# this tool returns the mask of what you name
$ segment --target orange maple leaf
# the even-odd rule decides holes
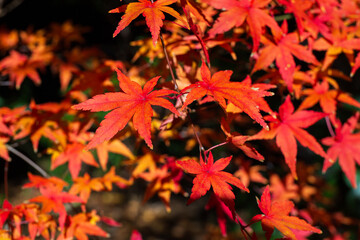
[[[131,118],[133,118],[134,127],[145,140],[145,141],[150,148],[154,147],[151,141],[151,119],[153,112],[152,105],[160,106],[168,109],[178,115],[178,112],[171,102],[162,97],[177,93],[175,91],[162,89],[153,91],[154,88],[160,76],[155,77],[146,83],[142,90],[140,85],[126,77],[120,70],[116,70],[120,86],[120,88],[125,92],[107,93],[101,95],[97,95],[90,99],[82,103],[73,106],[74,109],[91,110],[92,112],[113,110],[105,116],[105,120],[101,122],[100,126],[96,131],[94,138],[90,141],[86,148],[89,149],[113,137],[118,131],[122,130]]]
[[[110,142],[111,141],[106,141],[96,146],[98,158],[101,166],[103,170],[106,170],[107,166],[108,158],[108,153],[111,152],[122,155],[130,159],[134,159],[135,157],[127,146],[119,140],[117,139]]]
[[[271,116],[267,116],[266,119],[271,122],[269,131],[264,130],[264,129],[255,135],[248,138],[248,140],[263,139],[272,139],[276,137],[276,143],[285,157],[285,161],[289,167],[294,178],[297,178],[296,169],[297,144],[296,139],[304,146],[307,147],[315,153],[321,156],[325,157],[326,155],[321,146],[314,137],[304,130],[302,129],[309,127],[328,114],[312,111],[298,111],[294,112],[294,107],[289,96],[288,96],[283,104],[279,108],[279,113],[275,117]]]
[[[266,168],[265,166],[257,165],[251,165],[253,161],[249,161],[241,159],[241,164],[239,168],[235,173],[234,171],[234,176],[239,178],[243,184],[247,187],[250,185],[250,182],[254,182],[263,184],[267,184],[268,180],[263,176],[262,172],[266,172]]]
[[[156,168],[156,169],[150,172],[145,172],[141,173],[139,177],[140,177],[149,182],[150,182],[145,192],[143,203],[147,202],[151,198],[157,193],[158,196],[164,204],[167,212],[171,212],[170,202],[171,192],[178,193],[184,192],[183,191],[180,185],[174,178],[176,177],[169,169],[166,165],[165,165],[160,168]]]
[[[35,84],[39,85],[41,82],[40,76],[36,70],[36,68],[40,66],[31,58],[12,49],[9,56],[0,61],[0,71],[2,71],[2,75],[9,74],[10,80],[11,82],[15,83],[16,88],[19,89],[25,77],[29,77]]]
[[[163,20],[165,17],[163,12],[167,13],[171,15],[182,22],[185,26],[189,25],[181,18],[180,14],[171,8],[167,6],[173,3],[177,2],[177,0],[159,0],[153,2],[149,0],[139,0],[139,2],[129,3],[127,7],[124,15],[118,25],[113,35],[114,38],[121,31],[126,27],[136,18],[141,14],[145,17],[146,23],[149,28],[152,35],[153,43],[155,47],[160,31],[160,29],[163,25]],[[116,11],[110,11],[113,12],[120,12],[120,10]]]
[[[80,213],[68,218],[68,221],[70,224],[61,235],[56,239],[61,240],[63,240],[75,238],[79,240],[87,240],[89,239],[87,235],[110,238],[109,237],[111,236],[103,230],[98,226],[96,224],[100,219],[100,217],[94,212],[96,211],[93,211],[89,213]]]
[[[356,115],[348,119],[348,120],[342,127],[340,122],[338,122],[338,127],[335,131],[336,136],[329,137],[322,139],[322,144],[329,146],[329,148],[327,151],[328,157],[324,163],[323,169],[324,173],[338,158],[339,160],[339,164],[342,170],[350,181],[353,187],[356,188],[356,167],[355,163],[360,163],[360,133],[352,134],[355,128],[359,118],[359,112]]]
[[[268,127],[261,115],[258,106],[257,101],[253,100],[261,97],[270,96],[274,94],[261,88],[255,88],[249,85],[247,79],[244,83],[240,82],[230,82],[230,78],[233,72],[230,70],[220,71],[211,76],[211,72],[203,61],[201,68],[202,81],[200,81],[190,85],[182,90],[183,93],[190,89],[191,89],[187,96],[182,108],[183,109],[194,101],[203,97],[206,95],[213,97],[220,105],[225,110],[227,106],[226,99],[237,107],[241,109],[266,129],[268,129]]]
[[[23,185],[22,187],[25,188],[42,188],[40,187],[52,188],[58,190],[59,192],[62,191],[63,188],[69,184],[65,182],[65,181],[59,178],[55,177],[51,177],[47,178],[40,176],[34,175],[29,172],[28,173],[28,177],[30,181],[30,182]]]
[[[311,89],[306,89],[302,91],[302,95],[306,95],[307,96],[302,102],[298,109],[300,110],[309,108],[313,106],[318,102],[319,102],[323,112],[330,114],[336,114],[337,101],[349,104],[358,108],[360,108],[360,103],[351,97],[346,93],[341,92],[335,89],[329,89],[329,84],[326,80],[321,82],[317,82]]]
[[[89,174],[85,173],[83,177],[80,177],[73,179],[74,183],[69,191],[69,194],[75,195],[79,194],[80,198],[85,202],[87,202],[90,196],[92,190],[93,191],[100,191],[104,189],[103,185],[100,178],[93,178],[91,179]]]
[[[315,41],[313,45],[313,49],[319,51],[326,51],[325,57],[322,63],[321,69],[324,70],[328,68],[342,52],[348,59],[351,63],[354,55],[354,50],[360,50],[360,39],[355,37],[354,31],[352,28],[340,25],[339,26],[335,25],[331,30],[331,35],[326,38],[320,38]],[[356,69],[352,69],[352,73],[353,75]]]
[[[261,221],[262,227],[266,232],[266,238],[269,240],[273,232],[274,228],[276,228],[283,234],[287,237],[296,240],[296,236],[292,230],[308,231],[313,232],[320,234],[322,233],[322,231],[312,226],[305,221],[296,217],[292,216],[288,216],[290,212],[294,207],[293,202],[287,200],[281,201],[271,201],[269,186],[267,186],[264,191],[261,197],[261,200],[257,199],[258,205],[263,214],[259,214],[253,217],[252,222]]]
[[[133,179],[127,180],[117,175],[116,174],[115,170],[115,166],[112,166],[108,172],[101,178],[101,181],[104,186],[105,189],[109,191],[112,191],[112,185],[113,183],[117,185],[120,188],[125,188],[125,187],[130,185],[133,184]]]
[[[238,178],[227,172],[221,171],[231,162],[232,156],[226,158],[222,158],[218,160],[214,163],[213,154],[210,152],[206,163],[201,156],[200,163],[192,159],[188,160],[178,161],[175,163],[185,171],[191,174],[195,174],[196,176],[193,181],[193,185],[192,192],[187,204],[189,204],[203,196],[208,192],[211,186],[212,186],[214,192],[234,213],[235,209],[235,204],[234,202],[235,196],[229,183],[245,191],[249,192],[249,191]]]
[[[11,159],[8,152],[6,145],[6,143],[11,139],[7,137],[0,136],[0,157],[6,160],[6,161],[10,161]]]
[[[19,120],[20,117],[27,113],[26,108],[24,106],[13,109],[11,109],[7,107],[1,107],[0,110],[0,133],[12,136],[14,135],[16,128],[15,124],[16,125]]]

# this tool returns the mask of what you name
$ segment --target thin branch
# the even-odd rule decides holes
[[[9,3],[8,4],[4,6],[4,0],[0,0],[0,18],[3,17],[10,12],[20,5],[23,1],[24,0],[14,0]]]
[[[6,161],[5,159],[4,174],[4,189],[5,199],[8,199],[8,175],[9,161]]]
[[[160,33],[160,38],[163,49],[164,54],[167,62],[174,86],[176,91],[180,94],[180,90],[176,81],[174,71],[173,73],[172,65],[169,58],[166,47],[161,30]],[[191,117],[190,119],[191,125],[199,145],[199,150],[200,154],[205,151],[205,150],[201,142],[197,132],[194,125],[191,120]],[[183,105],[184,101],[183,100],[180,96],[180,101],[181,101]],[[205,162],[206,160],[206,154],[204,154],[205,156]],[[150,1],[153,3],[153,0]]]
[[[174,83],[175,89],[178,93],[180,91],[177,83],[175,77],[171,64],[166,48],[166,47],[161,31],[160,33],[160,38],[163,49],[164,54],[166,58],[167,63],[169,68],[173,83]],[[181,102],[182,100],[180,96]]]
[[[173,71],[171,63],[167,52],[165,43],[163,39],[162,33],[160,31],[160,38],[162,45],[164,54],[166,58],[167,64],[169,68],[173,83],[174,83],[175,89],[180,95],[180,90],[176,82],[175,76]],[[191,118],[190,117],[190,122],[198,143],[199,145],[199,151],[200,153],[205,150],[201,142],[197,132],[194,125],[191,120]],[[180,100],[182,104],[184,104],[183,100],[180,96]],[[206,154],[205,156],[205,161],[206,159]]]
[[[11,86],[14,84],[12,82],[8,81],[6,82],[0,82],[0,86]]]
[[[32,167],[38,171],[42,176],[48,178],[49,176],[46,171],[45,171],[38,165],[32,160],[16,149],[11,146],[7,144],[6,145],[7,149],[14,154],[23,160],[27,163]]]

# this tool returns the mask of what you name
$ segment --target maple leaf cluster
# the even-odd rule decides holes
[[[359,16],[360,6],[357,1],[283,0],[138,0],[108,11],[123,14],[112,36],[118,38],[141,14],[145,19],[144,29],[151,31],[130,44],[138,49],[130,62],[110,59],[98,49],[84,47],[86,29],[67,22],[39,30],[0,30],[0,86],[16,94],[26,88],[37,88],[48,81],[58,85],[59,101],[37,101],[35,96],[26,103],[11,108],[10,100],[1,98],[5,104],[0,107],[0,157],[8,168],[13,158],[19,158],[30,164],[39,175],[29,173],[27,182],[22,188],[33,188],[37,194],[17,205],[10,204],[6,179],[3,204],[0,213],[0,239],[34,239],[38,236],[48,239],[87,239],[91,236],[111,237],[98,223],[102,222],[114,227],[122,225],[118,221],[104,216],[88,206],[93,192],[121,191],[138,183],[144,183],[143,204],[155,196],[163,202],[166,211],[171,212],[171,198],[175,193],[180,199],[189,196],[187,204],[201,204],[200,199],[207,198],[206,211],[215,210],[221,235],[228,236],[227,224],[239,225],[237,233],[246,239],[271,238],[275,228],[287,239],[304,239],[312,233],[323,239],[345,239],[346,232],[356,225],[356,218],[327,213],[326,210],[335,208],[324,192],[334,187],[329,180],[330,171],[337,162],[348,180],[350,189],[357,187],[356,163],[360,164],[360,137],[357,131],[360,105],[356,91],[350,88],[359,77],[360,57],[360,31]],[[238,204],[240,200],[255,195],[261,215]],[[31,159],[18,150],[18,146],[29,143],[39,159]],[[134,228],[129,239],[142,239],[141,233]],[[40,160],[48,158],[48,170],[41,167]],[[260,221],[263,233],[252,227]]]

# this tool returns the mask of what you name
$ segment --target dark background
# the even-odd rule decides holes
[[[69,20],[76,25],[80,25],[90,27],[90,31],[85,35],[86,45],[94,46],[95,45],[99,47],[111,58],[126,60],[129,56],[129,48],[126,47],[130,37],[130,29],[125,29],[120,37],[112,38],[112,34],[121,18],[121,14],[109,14],[108,11],[130,1],[104,0],[51,0],[47,1],[43,0],[24,0],[19,6],[0,19],[0,26],[4,26],[9,29],[20,29],[25,30],[32,26],[35,30],[40,29],[47,28],[51,22],[62,23]]]

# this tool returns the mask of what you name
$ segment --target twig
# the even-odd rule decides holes
[[[175,90],[181,95],[180,90],[176,81],[175,77],[170,60],[170,59],[167,52],[165,43],[163,37],[161,30],[160,32],[160,38],[163,49],[164,54],[167,62],[174,86],[175,86]],[[190,117],[190,122],[198,143],[199,144],[199,148],[200,156],[202,152],[204,152],[205,162],[207,159],[205,152],[205,149],[202,144],[201,142],[198,134],[193,123],[192,122]],[[182,104],[184,103],[183,99],[180,97],[180,102],[181,100]],[[150,1],[153,3],[153,0]]]
[[[13,84],[9,81],[5,81],[7,82],[0,82],[0,86],[12,86]]]
[[[35,169],[44,177],[48,178],[49,176],[43,169],[32,160],[26,156],[22,153],[18,151],[18,150],[7,144],[6,145],[7,149],[14,154],[25,161],[27,163]]]
[[[8,175],[9,161],[5,160],[4,173],[4,189],[5,199],[8,199]]]

